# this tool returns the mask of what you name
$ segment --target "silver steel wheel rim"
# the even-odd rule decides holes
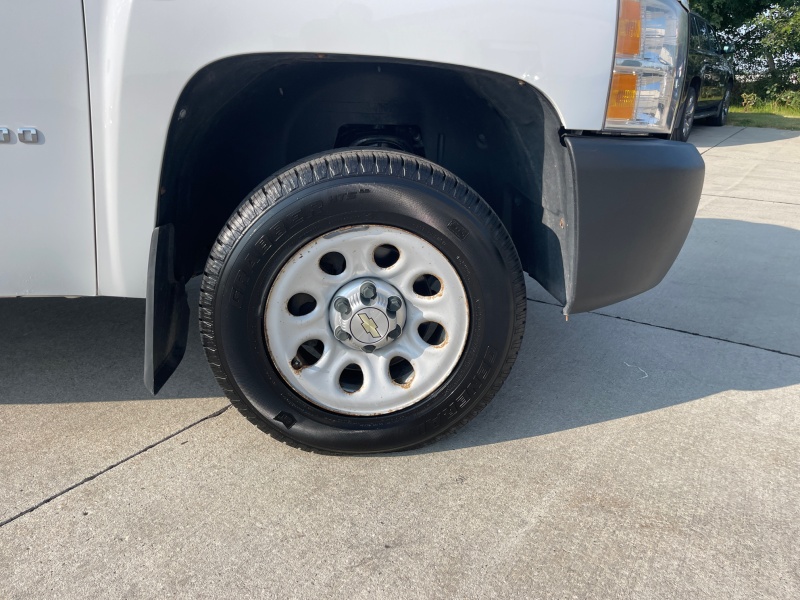
[[[339,229],[317,238],[296,252],[279,272],[269,293],[265,309],[264,326],[267,349],[273,363],[287,384],[309,402],[336,413],[358,416],[371,416],[391,413],[411,406],[429,396],[443,383],[456,367],[466,344],[469,320],[467,295],[458,273],[446,257],[433,245],[417,235],[401,229],[379,225],[362,225]],[[366,313],[361,326],[370,329],[375,325],[387,328],[381,317],[369,322],[369,315],[379,317],[378,313],[364,310],[358,292],[364,283],[374,283],[379,289],[374,305],[379,312],[388,313],[388,296],[400,295],[402,310],[393,315],[391,329],[402,323],[400,336],[387,341],[388,332],[378,331],[380,347],[365,350],[352,336],[347,340],[342,332],[342,314],[334,306],[334,301],[347,294],[353,301],[348,327],[358,327],[357,314]],[[337,252],[346,259],[343,270],[337,274],[326,272],[320,265],[320,260]],[[422,295],[414,290],[415,280],[432,275],[442,288],[432,295]],[[395,247],[400,255],[392,265],[383,268],[376,261],[376,248]],[[310,355],[299,351],[313,339],[325,346],[321,353],[310,352],[312,363],[307,365],[302,358]],[[298,311],[296,298],[313,297],[314,309]],[[358,389],[353,389],[356,370],[348,365],[357,365],[364,380]],[[397,364],[403,365],[404,373],[397,377]],[[437,331],[426,340],[421,332]],[[409,364],[414,373],[408,376]]]

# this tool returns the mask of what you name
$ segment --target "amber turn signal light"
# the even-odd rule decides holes
[[[629,120],[634,118],[637,92],[637,75],[629,73],[614,73],[612,77],[612,81],[607,114],[608,118]]]
[[[640,53],[641,45],[642,23],[642,8],[639,0],[621,0],[617,35],[616,50],[616,56],[634,56]]]

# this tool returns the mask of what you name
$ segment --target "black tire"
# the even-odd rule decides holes
[[[694,121],[694,116],[697,104],[697,91],[694,87],[690,87],[682,109],[679,115],[679,119],[674,129],[673,139],[677,141],[687,142],[691,133]]]
[[[290,168],[264,182],[236,210],[219,235],[207,261],[200,297],[200,329],[207,357],[218,382],[235,407],[266,432],[290,444],[309,449],[340,453],[362,453],[402,450],[428,444],[460,428],[486,406],[510,372],[522,341],[526,309],[525,286],[520,262],[509,235],[492,209],[465,183],[441,167],[416,156],[399,152],[352,149],[317,156]],[[409,231],[435,245],[448,259],[460,277],[469,299],[469,329],[465,349],[449,377],[430,395],[408,408],[379,416],[350,416],[325,410],[301,397],[279,374],[267,351],[263,325],[266,299],[273,281],[292,254],[318,237],[339,228],[360,224],[385,225]]]
[[[726,89],[723,99],[719,106],[717,114],[707,119],[707,123],[712,126],[724,126],[727,124],[732,92],[730,84]]]

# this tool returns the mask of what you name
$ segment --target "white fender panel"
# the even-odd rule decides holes
[[[552,103],[568,129],[599,130],[603,125],[614,51],[617,0],[406,0],[399,2],[352,0],[224,0],[85,0],[96,182],[98,276],[99,294],[138,297],[145,295],[149,240],[154,226],[162,155],[172,112],[183,87],[200,68],[216,60],[242,54],[278,52],[307,52],[404,58],[465,66],[506,74],[536,86]]]

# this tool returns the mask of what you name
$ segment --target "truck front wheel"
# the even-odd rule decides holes
[[[522,340],[526,308],[524,280],[518,256],[507,232],[491,208],[463,182],[443,168],[413,155],[390,151],[357,149],[331,152],[303,162],[266,181],[241,204],[221,232],[207,261],[200,300],[200,328],[209,362],[221,386],[236,407],[266,431],[292,444],[326,451],[350,453],[401,450],[426,444],[462,426],[487,404],[510,371]]]

